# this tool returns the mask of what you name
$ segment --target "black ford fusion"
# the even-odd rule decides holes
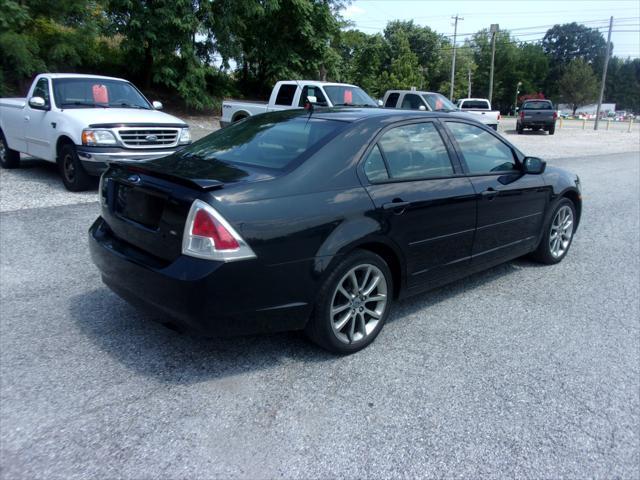
[[[574,173],[546,166],[542,160],[524,155],[495,132],[474,121],[456,115],[379,109],[331,109],[322,111],[286,111],[255,116],[214,133],[168,157],[144,162],[113,164],[102,176],[100,190],[102,213],[90,229],[90,251],[106,285],[133,304],[159,312],[162,318],[205,334],[235,334],[304,329],[312,340],[333,352],[350,353],[365,347],[379,334],[395,300],[433,288],[491,266],[528,254],[544,264],[559,263],[567,254],[581,215],[580,182]]]

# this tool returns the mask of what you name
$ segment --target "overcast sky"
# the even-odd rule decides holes
[[[465,19],[458,22],[458,43],[461,43],[473,33],[494,23],[498,23],[501,29],[509,29],[517,39],[524,41],[534,41],[542,38],[547,29],[554,24],[576,22],[598,29],[606,36],[610,16],[614,17],[612,40],[614,47],[613,54],[623,57],[640,57],[640,0],[538,0],[534,1],[522,0],[474,0],[356,0],[342,12],[345,18],[355,23],[355,27],[367,33],[381,32],[388,21],[396,19],[407,20],[413,19],[415,23],[427,26],[445,35],[453,35],[453,26],[451,17],[457,13]]]

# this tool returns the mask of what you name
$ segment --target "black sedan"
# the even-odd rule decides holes
[[[210,135],[168,157],[144,162],[113,164],[102,176],[100,190],[102,213],[89,231],[91,254],[107,286],[131,303],[159,312],[163,320],[207,334],[235,334],[302,329],[318,344],[334,352],[352,353],[370,344],[381,330],[395,300],[431,289],[494,265],[528,254],[544,264],[558,263],[567,255],[582,212],[579,177],[522,153],[495,132],[474,121],[456,115],[380,109],[331,109],[322,111],[285,111],[252,117]]]

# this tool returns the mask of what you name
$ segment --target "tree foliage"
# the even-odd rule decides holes
[[[586,61],[581,58],[576,58],[569,63],[558,83],[559,92],[562,100],[572,106],[573,115],[579,107],[595,101],[597,94],[598,83],[591,67]]]

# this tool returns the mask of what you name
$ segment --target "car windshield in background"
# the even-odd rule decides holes
[[[365,92],[361,88],[352,86],[339,86],[325,86],[324,89],[333,106],[348,106],[371,107],[378,107],[377,103]]]
[[[471,101],[465,100],[462,104],[461,109],[465,110],[466,109],[488,109],[489,107],[486,101]]]
[[[456,106],[445,97],[443,95],[435,93],[431,93],[427,94],[423,94],[423,97],[433,111],[452,111],[457,109]]]
[[[532,101],[530,102],[526,102],[523,106],[524,109],[535,110],[552,110],[552,105],[550,102],[542,101]]]
[[[151,108],[148,102],[136,88],[130,83],[123,81],[95,78],[60,78],[52,80],[53,86],[54,101],[59,108],[124,108],[147,109]]]
[[[280,170],[287,168],[305,160],[329,139],[339,132],[347,124],[343,122],[314,118],[308,115],[301,115],[297,112],[280,112],[251,117],[214,133],[181,150],[179,155],[186,160],[194,156],[199,159]]]

